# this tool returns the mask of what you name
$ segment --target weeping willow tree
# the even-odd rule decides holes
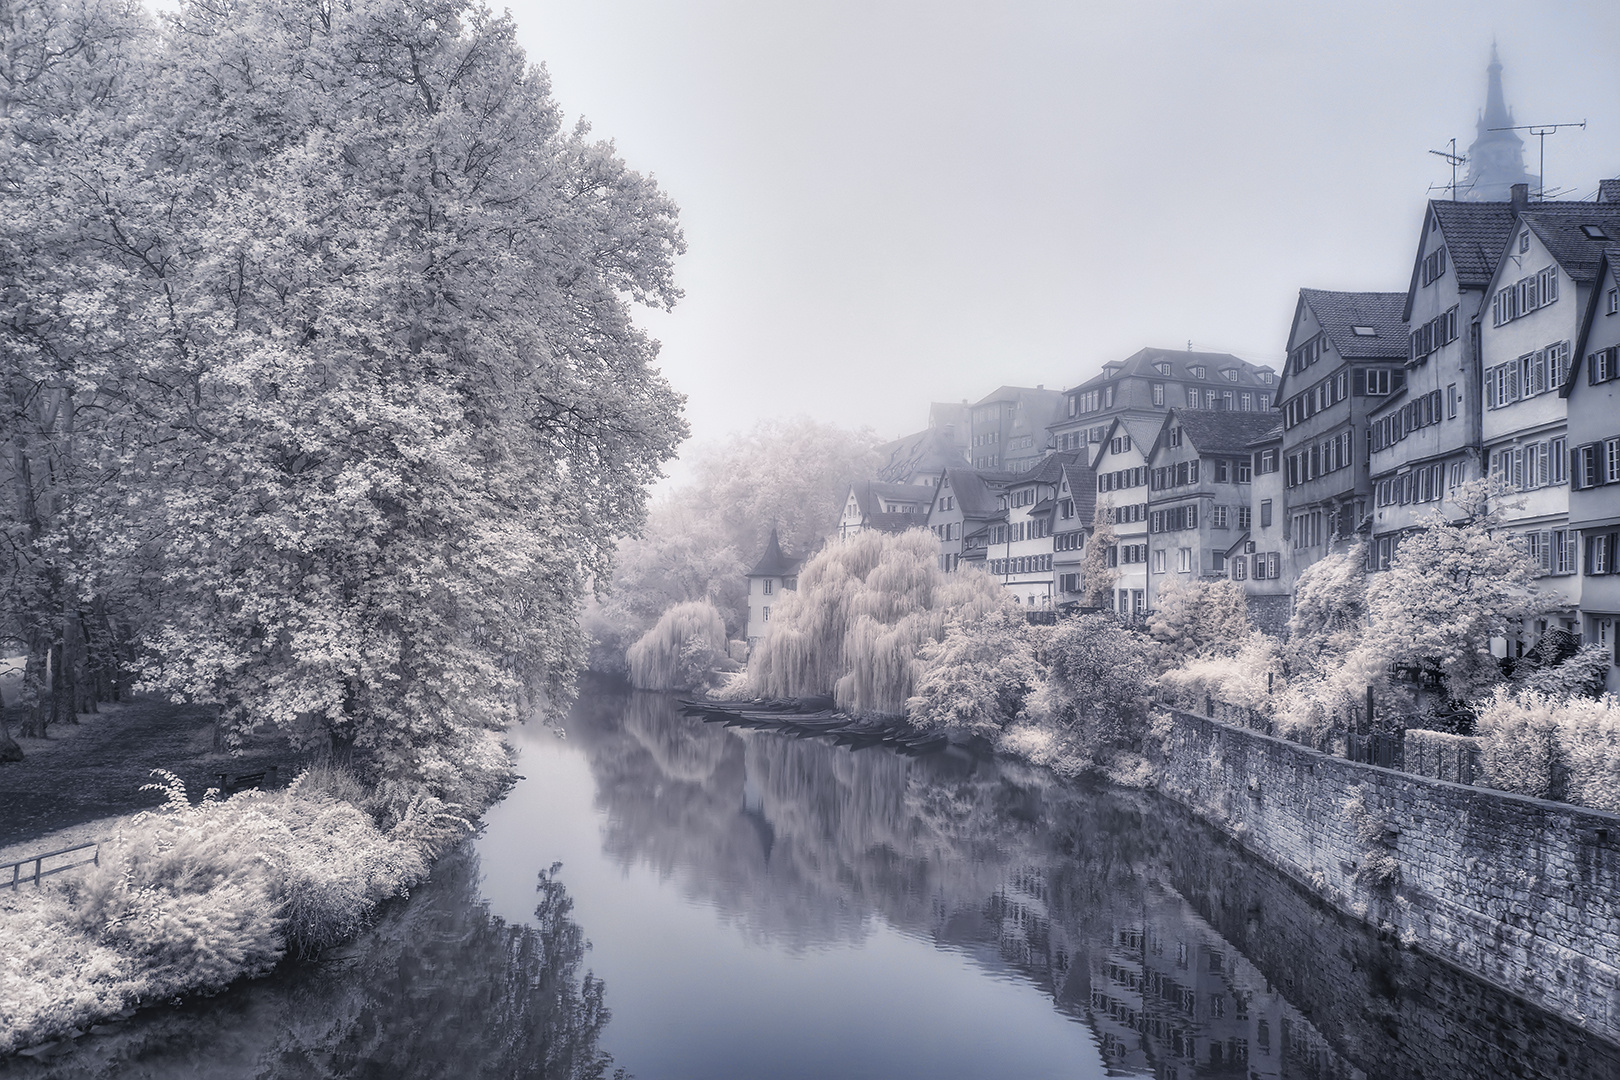
[[[798,591],[787,593],[773,608],[769,632],[754,650],[747,672],[750,691],[764,697],[798,697],[832,693],[839,707],[858,713],[902,713],[920,675],[922,645],[941,640],[953,619],[974,619],[1008,602],[1004,591],[991,577],[973,569],[947,575],[938,570],[938,541],[924,529],[914,529],[896,536],[869,531],[824,548],[800,570]]]
[[[655,625],[628,650],[627,657],[632,685],[649,690],[703,689],[711,682],[713,669],[726,658],[727,640],[724,622],[717,608],[706,599],[677,604],[667,609]]]

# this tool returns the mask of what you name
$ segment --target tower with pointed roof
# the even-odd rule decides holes
[[[1505,104],[1501,75],[1503,68],[1493,41],[1487,81],[1487,102],[1476,123],[1476,138],[1469,148],[1466,188],[1458,197],[1471,201],[1508,201],[1513,184],[1529,184],[1531,191],[1539,190],[1539,178],[1527,172],[1523,155],[1524,141],[1511,128],[1514,124],[1513,112]]]
[[[748,584],[748,622],[746,634],[748,643],[751,647],[766,633],[772,605],[782,592],[796,589],[798,572],[803,560],[786,555],[781,549],[777,529],[773,526],[760,560],[746,576]]]

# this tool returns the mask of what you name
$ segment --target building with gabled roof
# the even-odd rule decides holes
[[[1079,604],[1085,590],[1082,565],[1095,514],[1097,494],[1096,473],[1087,462],[1085,453],[1070,451],[1065,457],[1057,494],[1058,503],[1054,526],[1053,547],[1054,574],[1056,581],[1056,603],[1061,606]],[[1066,460],[1071,454],[1075,460]]]
[[[1004,486],[1018,474],[984,471],[960,467],[943,470],[937,479],[934,498],[926,515],[926,524],[940,542],[940,568],[947,573],[957,572],[963,560],[982,565],[985,556],[988,526],[1005,520],[1005,509],[999,496]],[[980,543],[970,549],[968,537],[977,537]]]
[[[1369,570],[1387,568],[1401,536],[1421,524],[1436,507],[1453,514],[1457,509],[1444,499],[1447,493],[1484,473],[1481,430],[1482,388],[1474,351],[1472,330],[1501,250],[1513,228],[1516,210],[1512,202],[1460,202],[1431,200],[1420,228],[1403,315],[1407,325],[1408,349],[1405,384],[1369,410],[1367,448],[1372,505],[1367,557]]]
[[[780,546],[777,529],[773,526],[760,559],[746,575],[748,586],[748,619],[746,635],[749,646],[753,646],[768,631],[771,608],[783,591],[796,590],[798,572],[804,560],[787,555]]]
[[[1602,291],[1598,277],[1608,249],[1620,241],[1620,183],[1602,183],[1598,202],[1531,202],[1523,185],[1514,190],[1518,212],[1513,230],[1507,238],[1478,317],[1479,356],[1483,375],[1482,443],[1495,487],[1511,496],[1500,503],[1504,525],[1522,536],[1531,556],[1544,570],[1538,589],[1560,605],[1551,615],[1561,629],[1576,630],[1583,589],[1579,530],[1570,524],[1571,484],[1586,465],[1571,458],[1567,398],[1559,392],[1566,384],[1586,311],[1595,291]],[[1543,627],[1525,627],[1507,647],[1515,654],[1531,646]]]
[[[835,534],[840,537],[852,536],[869,529],[892,533],[902,532],[908,529],[924,527],[928,509],[934,498],[933,482],[918,484],[898,484],[874,480],[858,482],[852,486],[846,496]]]
[[[1227,556],[1235,537],[1250,530],[1253,470],[1252,445],[1277,434],[1280,426],[1276,415],[1171,409],[1147,449],[1148,487],[1148,603],[1150,610],[1169,583],[1178,579],[1187,582],[1222,578],[1228,575]]]
[[[1006,514],[1005,521],[990,524],[985,565],[1020,605],[1035,609],[1055,607],[1059,600],[1055,571],[1054,535],[1057,529],[1062,492],[1069,482],[1064,467],[1078,462],[1083,455],[1079,452],[1064,452],[1047,457],[1028,470],[1005,482],[998,497]],[[1073,506],[1063,508],[1073,512]]]
[[[1365,449],[1368,411],[1405,386],[1408,339],[1403,313],[1406,301],[1405,292],[1351,292],[1301,288],[1288,340],[1288,360],[1276,393],[1283,420],[1282,466],[1286,500],[1284,529],[1295,572],[1331,551],[1348,545],[1368,513],[1370,488]]]
[[[1567,404],[1567,428],[1572,464],[1567,528],[1579,536],[1574,556],[1580,577],[1579,596],[1582,639],[1608,646],[1611,662],[1606,681],[1609,692],[1620,692],[1620,573],[1615,561],[1620,554],[1620,244],[1606,246],[1582,313],[1570,370],[1559,392]],[[1550,534],[1532,545],[1539,551],[1554,552]],[[1541,559],[1543,571],[1548,569],[1548,559]]]
[[[1139,350],[1124,360],[1107,362],[1100,373],[1065,392],[1064,415],[1053,423],[1051,444],[1057,451],[1087,448],[1094,459],[1111,420],[1121,416],[1148,421],[1156,427],[1171,407],[1263,413],[1272,406],[1277,374],[1270,368],[1250,363],[1228,353],[1149,348]]]
[[[1289,546],[1284,539],[1285,495],[1281,465],[1282,432],[1280,423],[1247,446],[1252,464],[1249,498],[1250,508],[1246,528],[1235,532],[1226,551],[1227,576],[1242,585],[1253,625],[1268,633],[1283,634],[1291,614],[1295,575]]]
[[[1157,434],[1158,424],[1152,417],[1121,416],[1111,419],[1097,444],[1092,463],[1097,488],[1096,505],[1112,528],[1114,541],[1102,556],[1115,573],[1113,610],[1121,616],[1139,617],[1148,611],[1147,559],[1148,472],[1147,455]],[[1088,454],[1090,446],[1069,453]]]

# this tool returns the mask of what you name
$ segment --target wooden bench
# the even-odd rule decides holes
[[[273,787],[277,785],[277,766],[271,766],[265,771],[239,775],[232,779],[225,773],[217,774],[219,782],[218,787],[223,795],[229,795],[243,790]]]
[[[38,887],[42,878],[86,865],[99,865],[99,854],[100,842],[89,842],[84,844],[49,852],[7,863],[0,863],[0,878],[4,877],[4,871],[9,868],[12,872],[9,885],[14,891],[21,882],[31,880]],[[54,867],[47,870],[42,867],[46,860],[91,850],[95,851],[92,857]],[[21,874],[21,867],[32,863],[33,871],[31,875]]]

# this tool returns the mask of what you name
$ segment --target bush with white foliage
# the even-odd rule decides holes
[[[1564,698],[1532,691],[1515,693],[1501,686],[1477,713],[1486,783],[1498,789],[1541,798],[1555,798],[1596,809],[1620,812],[1620,700],[1607,694],[1599,698]]]

